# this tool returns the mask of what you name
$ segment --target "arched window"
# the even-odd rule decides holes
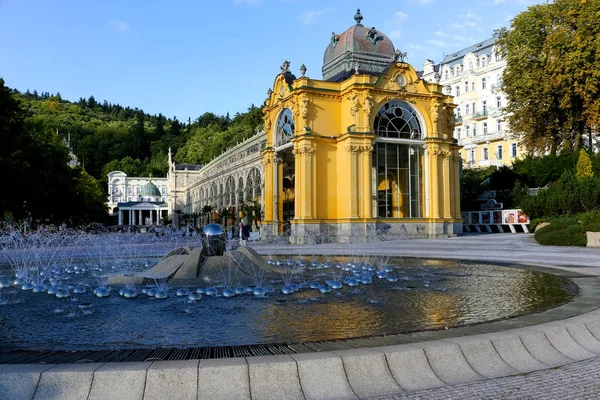
[[[378,200],[373,213],[379,218],[420,218],[422,214],[422,197],[423,189],[422,152],[424,132],[416,110],[408,103],[401,101],[394,100],[383,105],[377,112],[374,122],[374,131],[377,135],[373,151],[373,196]]]
[[[292,113],[290,109],[287,108],[283,109],[278,118],[275,133],[275,145],[280,146],[288,142],[294,136],[295,126]]]
[[[415,111],[408,103],[400,101],[392,101],[383,105],[378,111],[374,120],[374,130],[377,136],[381,137],[407,139],[422,139],[421,126]]]

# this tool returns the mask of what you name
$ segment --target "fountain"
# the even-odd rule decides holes
[[[261,256],[251,247],[236,247],[234,243],[227,243],[220,227],[209,227],[199,243],[188,238],[125,234],[93,235],[78,232],[58,233],[42,232],[31,235],[3,235],[0,265],[0,335],[5,349],[103,350],[162,346],[185,347],[238,345],[314,341],[436,329],[504,318],[560,304],[571,296],[560,278],[535,272],[448,261],[397,259],[352,254],[339,257]],[[66,337],[57,343],[55,337]]]

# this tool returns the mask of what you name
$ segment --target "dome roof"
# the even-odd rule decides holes
[[[360,23],[363,18],[358,9],[355,18],[356,24],[341,34],[332,33],[331,41],[325,52],[322,71],[324,80],[340,82],[356,72],[374,75],[383,75],[395,60],[395,52],[394,45],[388,37],[373,27],[369,29]]]
[[[151,182],[146,183],[141,189],[141,196],[144,197],[160,197],[162,196],[160,191],[158,187]]]

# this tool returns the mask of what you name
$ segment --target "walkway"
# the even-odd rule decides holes
[[[572,364],[555,369],[542,370],[528,374],[499,378],[471,384],[420,391],[409,394],[371,398],[370,400],[438,400],[456,399],[465,400],[530,400],[534,399],[553,400],[595,400],[600,398],[600,357]]]

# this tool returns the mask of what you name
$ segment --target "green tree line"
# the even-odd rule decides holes
[[[104,220],[105,214],[106,189],[101,183],[106,181],[108,172],[120,170],[131,176],[166,176],[168,151],[171,147],[176,162],[204,164],[230,147],[254,135],[262,126],[262,110],[252,104],[245,113],[238,113],[233,117],[206,112],[193,121],[181,122],[176,117],[167,118],[161,114],[150,115],[141,110],[107,102],[97,102],[93,96],[73,102],[63,99],[60,94],[29,92],[22,93],[5,85],[4,80],[0,78],[0,169],[6,178],[5,187],[17,194],[0,198],[0,217],[10,216],[17,219],[30,218],[34,221],[79,223]],[[69,150],[66,144],[67,140],[82,167],[68,168]]]
[[[39,131],[58,132],[60,139],[70,138],[70,145],[87,172],[97,179],[105,181],[107,173],[114,170],[121,170],[131,176],[166,176],[168,149],[171,148],[177,162],[186,163],[206,163],[229,147],[252,136],[257,128],[262,125],[262,111],[252,104],[246,113],[238,113],[232,118],[228,115],[220,116],[210,112],[206,112],[193,121],[181,122],[176,117],[168,118],[161,114],[151,115],[137,108],[124,107],[107,101],[99,102],[92,96],[87,99],[81,98],[76,103],[62,99],[60,93],[52,94],[45,92],[40,95],[37,91],[21,93],[12,89],[13,96],[20,103],[27,116],[27,121]]]

